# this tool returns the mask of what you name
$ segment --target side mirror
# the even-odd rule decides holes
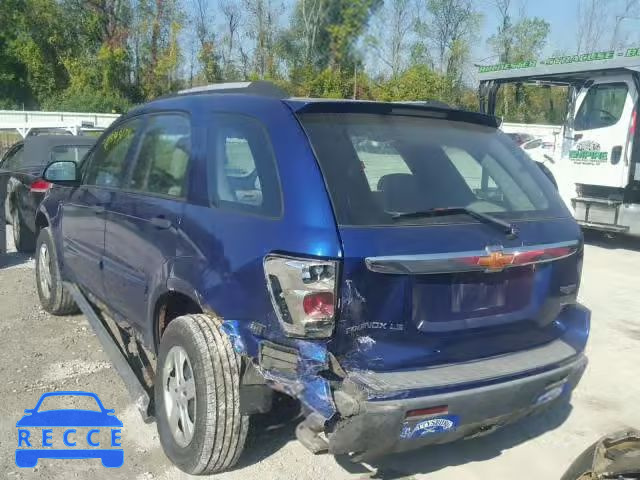
[[[70,186],[78,185],[80,181],[78,167],[76,163],[72,161],[54,161],[48,165],[43,174],[43,179],[49,182],[56,184]]]
[[[25,409],[24,412],[26,414],[32,414],[34,411],[34,409]]]

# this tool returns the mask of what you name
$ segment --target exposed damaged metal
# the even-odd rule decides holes
[[[228,335],[235,350],[242,355],[250,355],[258,360],[253,364],[267,382],[277,389],[300,400],[304,406],[328,420],[334,415],[336,411],[331,392],[329,381],[321,375],[322,372],[331,371],[337,362],[330,362],[330,355],[324,342],[318,342],[299,340],[292,340],[292,346],[284,346],[275,344],[267,340],[256,338],[250,330],[245,328],[242,322],[228,320],[222,323],[222,330]],[[295,369],[290,367],[292,363],[291,357],[295,360]],[[269,351],[265,355],[265,346]]]

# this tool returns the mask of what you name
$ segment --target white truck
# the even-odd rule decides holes
[[[606,51],[587,54],[549,58],[512,64],[504,64],[479,67],[479,86],[480,108],[483,113],[495,114],[499,88],[506,84],[518,84],[568,87],[566,121],[562,127],[561,142],[545,164],[552,174],[565,201],[573,211],[576,219],[583,227],[618,233],[640,236],[640,137],[637,118],[640,105],[640,48],[629,48],[622,51]]]

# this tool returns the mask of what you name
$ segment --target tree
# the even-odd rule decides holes
[[[444,89],[445,85],[444,77],[425,65],[417,65],[409,68],[397,76],[377,87],[374,92],[376,98],[385,101],[418,100],[422,101],[433,100],[442,100],[441,93]]]
[[[550,28],[549,23],[542,19],[536,17],[532,18],[522,17],[514,24],[509,13],[510,0],[494,0],[501,19],[497,33],[488,38],[488,43],[501,62],[506,63],[535,59],[542,51],[546,43]]]
[[[26,8],[25,0],[4,0],[0,7],[0,44],[0,109],[21,107],[29,103],[31,96],[29,90],[28,78],[26,67],[17,54],[15,47],[20,32],[18,26],[19,18]]]
[[[416,20],[412,0],[391,0],[380,9],[375,16],[372,31],[367,38],[367,44],[373,50],[375,57],[381,61],[390,71],[392,77],[396,77],[405,67],[408,61],[407,51],[409,50],[408,39],[411,32],[414,28]]]
[[[354,63],[352,48],[356,40],[362,33],[365,29],[371,16],[382,4],[384,0],[351,0],[348,2],[344,2],[337,0],[333,0],[330,4],[328,11],[329,13],[328,24],[326,28],[329,38],[329,66],[333,68],[348,67]]]
[[[496,54],[501,62],[506,64],[511,56],[512,34],[512,24],[510,12],[511,4],[511,0],[494,0],[494,5],[499,14],[499,24],[497,33],[489,38],[489,43]]]
[[[194,18],[196,34],[200,47],[198,54],[198,58],[202,67],[204,79],[206,83],[220,82],[222,78],[222,74],[220,66],[220,55],[217,51],[215,34],[211,29],[212,21],[208,13],[208,2],[205,0],[193,0],[194,4]]]
[[[322,27],[325,20],[327,0],[299,0],[297,14],[301,27],[302,55],[301,59],[303,64],[315,64],[318,60],[317,56],[318,52],[316,46],[320,28]]]
[[[183,18],[178,8],[178,0],[138,0],[139,22],[137,26],[139,38],[139,58],[138,63],[140,71],[140,88],[145,99],[151,99],[171,91],[178,86],[177,70],[181,56],[178,37],[182,27]]]
[[[581,53],[594,51],[599,47],[604,30],[603,15],[606,10],[602,0],[584,0],[578,3],[578,16],[577,39],[577,48],[576,53]]]
[[[462,62],[466,59],[470,40],[477,30],[481,16],[475,9],[471,0],[426,0],[426,9],[429,14],[428,24],[422,23],[422,27],[430,37],[437,53],[438,65],[441,73],[448,75],[459,75]]]
[[[223,48],[221,53],[223,75],[226,80],[233,80],[239,78],[239,74],[237,70],[235,55],[236,46],[239,42],[238,35],[241,18],[241,12],[237,4],[228,1],[221,5],[221,12],[224,19],[224,33],[222,39]]]
[[[275,40],[278,35],[278,27],[276,21],[281,10],[275,7],[272,0],[243,0],[245,15],[247,20],[245,34],[253,43],[253,73],[260,79],[277,77],[277,59],[275,50],[276,44]]]
[[[535,59],[542,54],[551,26],[543,19],[525,17],[522,12],[518,21],[513,24],[510,12],[511,0],[495,0],[494,4],[500,15],[500,21],[497,33],[488,38],[488,43],[496,55],[502,63],[512,63]],[[502,87],[501,98],[502,114],[513,120],[521,120],[527,115],[528,101],[528,92],[520,85]],[[511,107],[515,103],[515,109]]]

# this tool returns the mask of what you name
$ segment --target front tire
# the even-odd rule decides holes
[[[227,336],[219,329],[220,321],[203,314],[193,314],[179,317],[169,323],[160,342],[155,385],[155,397],[157,428],[163,449],[168,458],[182,470],[190,474],[210,474],[224,471],[235,465],[245,445],[249,418],[240,414],[239,392],[241,359],[234,350]]]
[[[46,227],[40,231],[36,244],[35,266],[36,274],[36,283],[40,302],[44,310],[54,315],[67,315],[79,312],[79,310],[71,295],[64,287],[61,276],[55,247],[51,233],[50,228]]]

